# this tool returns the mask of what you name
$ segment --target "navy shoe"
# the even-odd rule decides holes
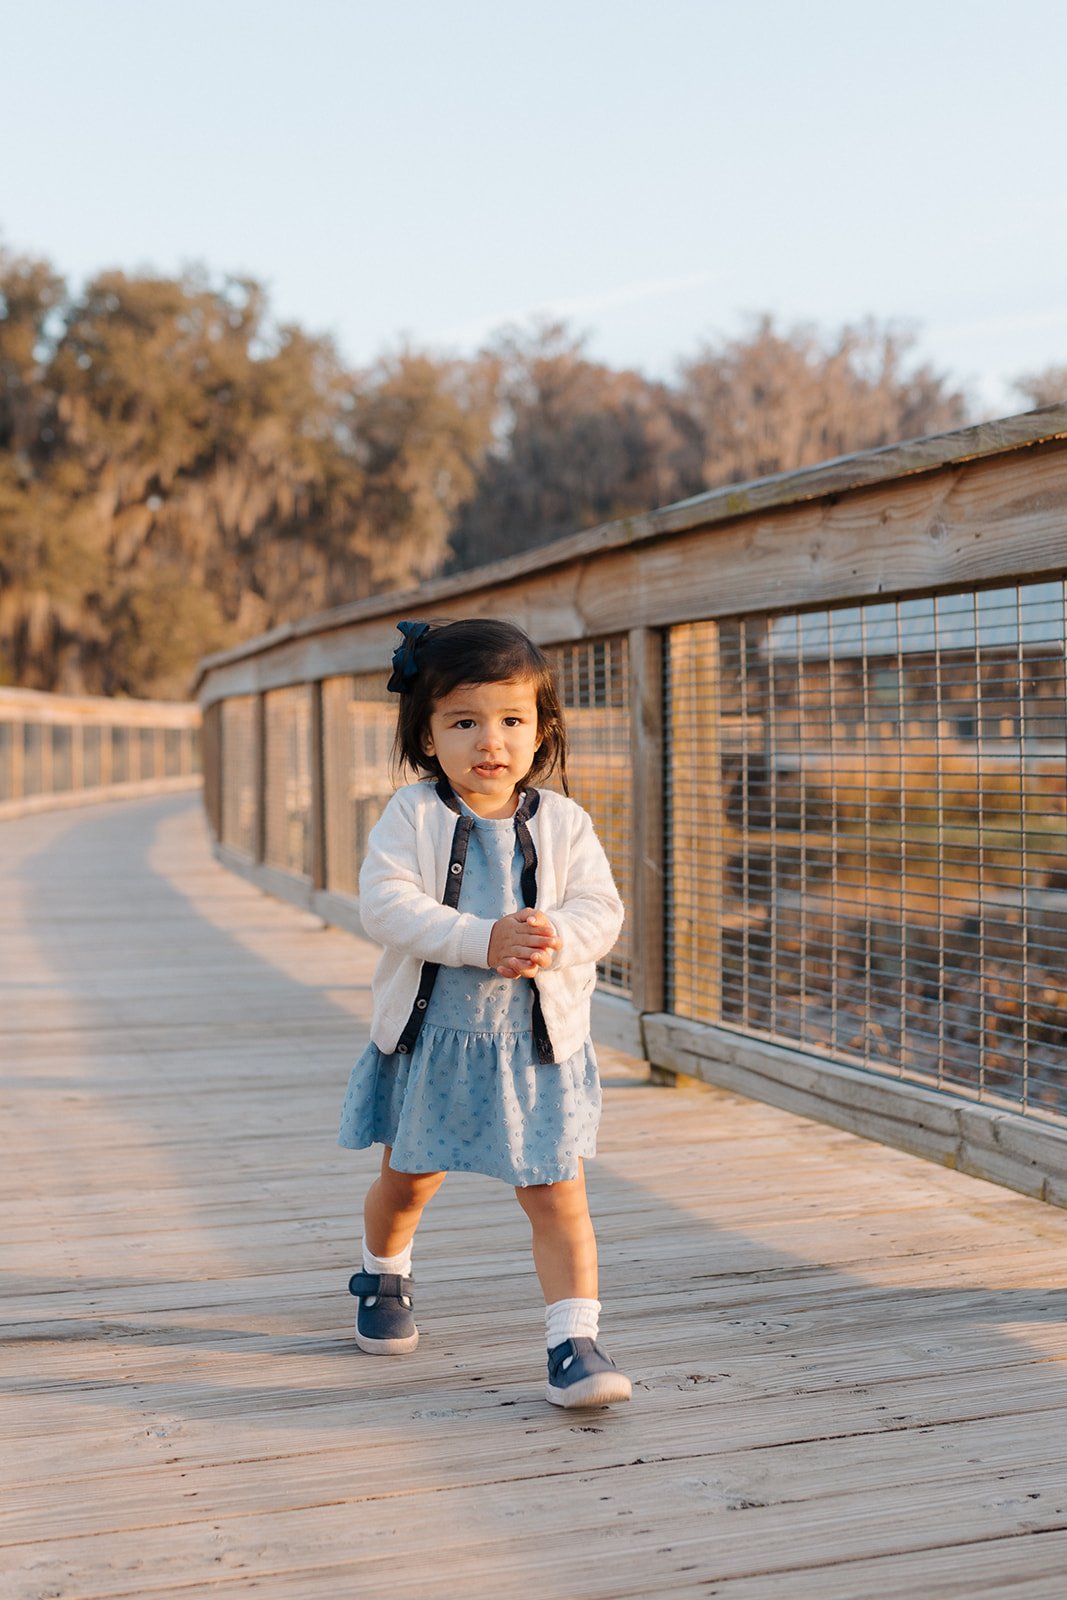
[[[632,1391],[631,1380],[618,1370],[615,1364],[598,1343],[586,1336],[567,1340],[548,1351],[548,1380],[545,1393],[548,1402],[567,1408],[589,1406],[630,1400]]]
[[[419,1334],[413,1317],[412,1302],[413,1279],[395,1274],[375,1274],[359,1271],[349,1279],[349,1292],[358,1297],[355,1332],[356,1342],[361,1349],[371,1354],[397,1354],[413,1351],[418,1344]]]

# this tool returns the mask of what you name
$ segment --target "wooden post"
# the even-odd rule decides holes
[[[267,860],[267,720],[266,693],[260,692],[254,696],[254,753],[253,760],[255,805],[254,828],[254,859],[259,865]]]
[[[724,905],[724,816],[721,737],[719,722],[719,624],[706,621],[674,627],[670,635],[669,705],[667,719],[669,745],[664,756],[672,774],[670,816],[672,993],[670,1008],[682,1016],[713,1023],[721,1014],[722,954],[721,922]]]
[[[84,731],[84,724],[80,722],[73,722],[71,728],[71,750],[70,754],[71,768],[71,791],[77,791],[84,788],[84,749],[83,745]]]
[[[324,749],[323,708],[323,684],[320,678],[310,684],[311,702],[310,729],[310,876],[314,889],[324,889],[327,885],[327,869]]]
[[[216,702],[203,710],[200,727],[201,776],[205,809],[214,838],[222,843],[222,754],[221,747],[222,727],[221,704]],[[192,740],[195,736],[195,729],[182,730],[183,772],[191,773],[194,769]]]
[[[11,732],[10,792],[5,798],[14,799],[22,799],[24,790],[24,764],[26,723],[15,721],[10,724]]]
[[[45,795],[53,793],[53,725],[49,723],[41,723],[39,734],[40,770],[40,794]]]
[[[663,636],[658,630],[641,627],[629,630],[629,687],[632,770],[632,789],[630,946],[632,959],[632,1000],[639,1013],[659,1013],[665,1008],[664,873],[664,757]]]

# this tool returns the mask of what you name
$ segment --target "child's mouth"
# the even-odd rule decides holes
[[[473,770],[480,775],[489,777],[493,776],[502,771],[506,770],[505,764],[499,763],[483,763],[477,765]]]

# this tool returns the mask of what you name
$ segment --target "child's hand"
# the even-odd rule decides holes
[[[522,977],[533,978],[544,968],[551,964],[553,950],[561,949],[561,942],[552,924],[544,914],[531,908],[524,908],[497,921],[489,941],[488,962],[503,977],[515,979]]]

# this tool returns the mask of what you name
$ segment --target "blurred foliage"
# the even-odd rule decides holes
[[[1023,394],[1030,406],[1035,408],[1064,402],[1067,398],[1067,366],[1053,366],[1036,373],[1020,376],[1015,383],[1016,389]]]
[[[871,322],[826,338],[811,328],[780,329],[763,316],[737,339],[704,345],[668,384],[591,360],[582,338],[560,323],[505,330],[469,360],[404,347],[363,370],[347,368],[331,340],[273,321],[262,286],[247,278],[213,279],[200,268],[172,278],[104,271],[75,294],[48,263],[0,250],[0,681],[59,691],[184,697],[198,658],[289,619],[527,549],[604,520],[631,515],[716,486],[963,423],[966,404],[941,375],[913,364],[909,336]],[[1025,392],[1044,395],[1040,375],[1020,382]]]
[[[187,695],[197,658],[283,621],[424,576],[441,567],[453,508],[473,487],[475,466],[490,432],[486,395],[464,367],[405,352],[362,375],[346,369],[330,340],[271,322],[261,286],[242,278],[213,283],[200,271],[171,279],[103,272],[74,297],[46,263],[0,254],[0,680],[46,689],[177,697]]]

